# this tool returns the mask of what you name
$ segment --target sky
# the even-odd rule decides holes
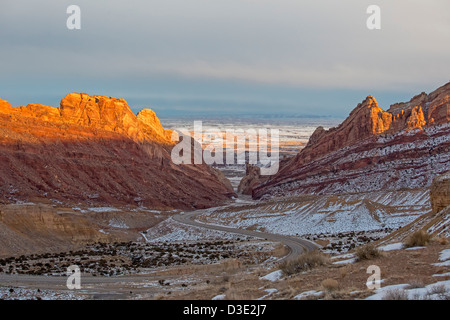
[[[450,80],[450,0],[341,0],[127,0],[69,0],[0,0],[0,97],[15,106],[37,103],[58,106],[61,99],[69,92],[79,92],[124,98],[135,112],[145,107],[154,109],[159,116],[267,114],[344,117],[369,94],[376,98],[383,109],[396,102],[407,101],[417,93],[432,91]],[[369,30],[366,25],[367,6],[377,4],[381,10],[381,30]],[[66,25],[68,6],[74,4],[81,8],[81,30],[69,30]]]

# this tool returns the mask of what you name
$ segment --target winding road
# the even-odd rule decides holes
[[[191,226],[232,233],[255,237],[283,243],[290,249],[290,253],[279,261],[285,261],[294,259],[303,253],[308,251],[312,251],[319,248],[318,245],[310,241],[294,237],[283,235],[269,233],[228,227],[224,226],[214,225],[202,223],[195,220],[196,216],[202,213],[201,209],[196,211],[189,212],[172,216],[175,221]]]
[[[114,277],[96,277],[87,274],[83,274],[82,279],[82,290],[78,290],[75,295],[89,297],[96,299],[131,299],[137,297],[143,298],[143,295],[153,295],[157,294],[162,290],[157,286],[150,285],[151,283],[162,279],[168,280],[168,275],[139,274]],[[172,216],[175,221],[191,226],[232,233],[264,239],[285,244],[290,250],[288,254],[278,261],[286,261],[292,259],[307,251],[311,251],[320,247],[316,244],[306,240],[294,237],[282,235],[228,227],[224,226],[207,224],[196,221],[195,217],[205,212],[202,209],[197,211],[189,212]],[[16,274],[11,275],[0,273],[0,294],[3,287],[3,291],[10,286],[17,288],[27,288],[33,290],[41,289],[54,290],[57,295],[64,294],[75,293],[66,287],[67,276],[56,277]],[[71,299],[69,296],[63,299]],[[174,279],[178,276],[172,276]]]

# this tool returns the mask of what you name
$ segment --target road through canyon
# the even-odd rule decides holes
[[[176,221],[188,225],[214,230],[244,235],[268,240],[285,244],[289,249],[289,254],[282,258],[281,261],[294,259],[301,254],[308,251],[312,251],[319,248],[319,246],[313,242],[295,237],[277,234],[256,231],[243,229],[238,229],[225,226],[207,224],[194,220],[197,215],[201,214],[202,210],[195,210],[197,211],[187,212],[183,214],[176,215],[171,218]]]

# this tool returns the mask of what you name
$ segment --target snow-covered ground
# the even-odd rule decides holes
[[[54,291],[50,290],[45,290],[25,288],[17,287],[4,286],[0,286],[0,300],[80,300],[84,298],[69,291],[65,292]]]
[[[446,249],[442,251],[441,252],[438,260],[442,262],[434,263],[435,266],[439,266],[450,267],[450,249]]]
[[[450,260],[450,249],[446,249],[442,251],[441,252],[439,258],[440,261],[443,261]]]
[[[91,207],[93,208],[88,208],[89,211],[100,213],[109,212],[114,212],[121,211],[117,208],[113,207]]]
[[[273,294],[279,291],[277,290],[279,289],[273,288],[268,288],[270,289],[265,289],[266,295],[263,296],[257,299],[258,300],[262,300],[266,299]]]
[[[427,233],[436,233],[441,236],[450,237],[450,211],[448,208],[443,210],[441,214],[439,219],[433,223],[427,231],[429,232]]]
[[[300,300],[311,297],[319,297],[323,295],[325,293],[322,291],[310,290],[301,293],[295,296],[293,299],[298,300]]]
[[[171,218],[169,218],[155,226],[149,229],[144,233],[141,233],[146,242],[161,242],[184,241],[213,240],[232,239],[243,238],[247,239],[248,237],[241,235],[203,228],[185,225],[176,221]]]
[[[109,226],[111,227],[123,229],[127,229],[129,228],[127,224],[122,221],[116,218],[111,218],[109,222]]]
[[[427,189],[419,190],[385,191],[379,191],[356,194],[346,194],[334,196],[326,195],[308,198],[298,197],[286,198],[276,201],[261,202],[253,205],[214,210],[204,211],[206,212],[197,219],[204,222],[219,224],[237,228],[249,228],[262,229],[268,232],[290,235],[297,235],[329,233],[336,234],[346,232],[371,231],[387,228],[395,229],[403,226],[411,222],[419,216],[430,210],[429,193]]]
[[[378,247],[379,250],[383,251],[387,251],[400,250],[404,248],[404,244],[402,243],[394,243],[390,244]]]
[[[446,300],[450,295],[450,280],[433,283],[422,288],[413,288],[409,289],[410,285],[408,284],[399,284],[387,286],[376,289],[375,294],[370,296],[365,299],[368,300],[392,300],[396,299],[401,300]]]
[[[264,276],[260,277],[260,279],[264,280],[273,281],[271,282],[277,281],[281,279],[283,275],[283,272],[280,270],[276,270]]]

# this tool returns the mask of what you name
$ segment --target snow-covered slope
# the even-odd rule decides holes
[[[387,228],[399,228],[411,222],[420,216],[430,211],[429,193],[428,189],[418,189],[414,190],[386,191],[332,195],[290,197],[247,205],[230,207],[206,211],[204,215],[200,216],[198,220],[241,228],[248,228],[290,235],[295,235],[365,231],[377,230]]]
[[[361,141],[328,154],[320,158],[288,171],[282,179],[277,177],[253,190],[256,198],[268,198],[274,196],[281,196],[301,194],[328,194],[350,192],[361,192],[387,189],[416,188],[429,187],[434,177],[449,170],[450,158],[449,148],[450,144],[450,122],[443,125],[389,135],[379,135],[367,140]]]
[[[450,82],[428,94],[422,93],[414,97],[409,102],[392,105],[386,112],[380,107],[374,97],[369,96],[355,108],[343,122],[336,127],[328,129],[318,127],[311,136],[307,145],[293,158],[280,165],[280,170],[268,179],[262,179],[252,183],[251,192],[254,199],[266,199],[275,196],[310,194],[329,194],[399,189],[426,188],[430,186],[434,177],[448,171],[450,162]]]

